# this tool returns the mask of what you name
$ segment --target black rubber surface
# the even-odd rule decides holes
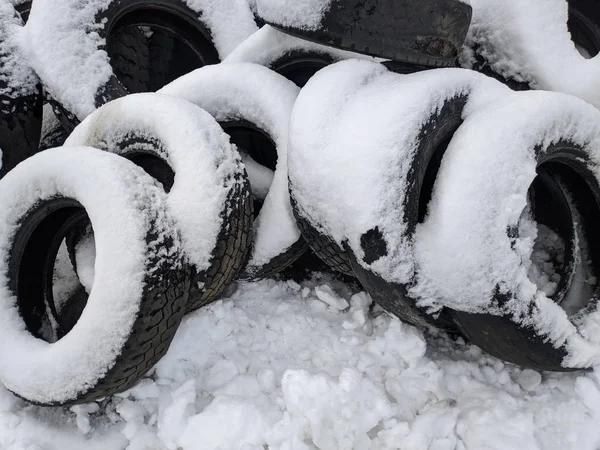
[[[296,50],[288,53],[268,64],[269,68],[293,82],[299,87],[304,87],[310,78],[318,71],[334,62],[332,57],[324,53],[319,53],[311,51],[300,51]]]
[[[182,267],[177,256],[159,255],[156,250],[174,244],[151,225],[146,234],[147,253],[139,256],[146,261],[143,288],[141,295],[140,308],[133,328],[114,365],[94,386],[90,386],[73,399],[60,404],[72,404],[85,403],[123,391],[134,385],[166,352],[182,317],[187,300],[190,283],[189,268]],[[27,328],[35,337],[42,338],[40,330],[46,314],[46,305],[53,306],[52,277],[57,253],[66,232],[72,223],[78,221],[85,211],[77,201],[57,195],[52,198],[38,203],[29,210],[22,219],[13,239],[8,269],[9,287],[16,297],[18,305]],[[69,330],[62,330],[60,334],[64,335]]]
[[[592,298],[578,298],[580,287],[573,278],[573,273],[582,267],[596,277],[600,272],[600,242],[595,238],[600,222],[600,189],[591,170],[593,166],[586,153],[576,145],[566,141],[551,145],[543,155],[540,147],[536,148],[538,167],[538,177],[530,189],[541,190],[540,183],[545,186],[541,208],[536,207],[533,212],[536,220],[552,228],[566,240],[566,264],[558,290],[552,299],[561,305],[569,295],[576,296],[581,303],[581,307],[575,314],[581,317],[596,309],[596,300]],[[504,360],[521,366],[538,370],[565,371],[573,370],[561,366],[567,351],[562,347],[555,347],[532,327],[520,324],[520,318],[508,313],[502,316],[487,314],[475,314],[453,311],[453,318],[468,339],[486,351]],[[497,288],[494,304],[500,307],[513,297],[513,293],[503,293]],[[577,240],[585,249],[573,248],[573,233],[577,234]],[[507,229],[510,237],[518,238],[518,230]],[[576,258],[575,253],[584,249],[588,257]],[[600,288],[596,285],[593,295],[597,299]],[[574,222],[574,217],[580,218]]]
[[[569,15],[568,26],[574,43],[587,51],[591,57],[597,56],[600,51],[600,4],[595,0],[569,0]]]
[[[267,21],[271,25],[287,33],[325,45],[384,58],[432,67],[444,67],[454,65],[458,53],[465,39],[471,19],[472,11],[469,5],[457,0],[345,0],[332,3],[331,9],[325,13],[320,26],[315,30],[309,30],[298,27],[292,27]]]

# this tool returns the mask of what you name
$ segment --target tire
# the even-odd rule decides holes
[[[310,78],[319,70],[337,61],[353,58],[372,59],[359,54],[336,49],[304,40],[284,33],[266,24],[242,43],[225,59],[223,63],[250,63],[259,64],[271,69],[293,82],[299,87],[303,87]]]
[[[352,271],[364,287],[383,308],[407,322],[417,325],[432,325],[449,330],[455,329],[447,311],[440,308],[435,310],[417,304],[411,292],[419,270],[414,257],[414,234],[419,223],[424,219],[439,165],[449,142],[461,123],[466,111],[475,109],[496,96],[506,95],[508,90],[502,85],[474,72],[457,69],[437,70],[408,75],[400,75],[389,72],[379,64],[356,61],[345,61],[328,67],[315,76],[300,93],[293,112],[290,129],[289,178],[297,215],[310,225],[304,237],[317,253],[326,237],[326,249],[334,249],[336,255],[350,263]],[[315,231],[320,239],[314,240]]]
[[[129,389],[165,354],[182,317],[189,288],[189,268],[183,265],[178,236],[166,211],[165,195],[152,179],[139,168],[124,159],[90,148],[62,149],[44,151],[21,164],[1,181],[0,237],[4,264],[0,270],[4,292],[0,299],[4,313],[0,336],[0,379],[5,387],[20,397],[38,405],[69,405],[88,402]],[[57,251],[70,224],[87,212],[92,217],[98,249],[96,284],[75,327],[56,341],[45,336],[42,325],[47,322],[47,308],[52,302],[51,276]],[[14,360],[15,351],[20,352],[18,365]]]
[[[472,23],[459,59],[461,67],[473,69],[503,82],[513,90],[547,90],[567,93],[581,98],[600,108],[600,95],[595,81],[598,77],[597,65],[588,60],[600,50],[600,23],[596,2],[584,0],[549,0],[543,4],[544,14],[539,14],[543,3],[508,0],[502,3],[492,0],[479,0],[474,8]]]
[[[236,64],[222,64],[199,69],[177,80],[161,89],[161,93],[186,99],[208,111],[231,137],[231,141],[249,157],[244,157],[250,175],[250,183],[255,195],[255,212],[253,244],[248,263],[242,275],[243,278],[266,278],[279,272],[294,262],[307,248],[301,237],[292,213],[287,183],[287,146],[289,118],[299,90],[294,84],[272,71],[258,65],[240,63]],[[258,190],[253,178],[256,168],[270,172],[273,178],[268,185],[261,187],[262,195],[258,196]]]
[[[39,146],[39,151],[47,150],[48,149],[62,146],[68,137],[68,134],[63,125],[54,112],[51,104],[48,103],[44,105],[43,112],[43,118],[41,130],[41,136]]]
[[[429,0],[417,2],[413,0],[374,0],[367,6],[363,0],[355,0],[340,2],[329,2],[322,11],[306,11],[306,7],[292,7],[277,0],[258,0],[257,5],[259,14],[265,22],[291,35],[333,47],[383,58],[433,67],[455,66],[456,58],[467,34],[472,12],[470,5],[456,0]]]
[[[26,24],[28,19],[31,7],[31,1],[29,0],[18,0],[12,2],[16,10],[19,14],[24,24]]]
[[[589,0],[569,0],[569,13],[568,26],[573,41],[577,47],[587,53],[586,57],[592,58],[596,56],[600,53],[600,13],[596,2]]]
[[[234,280],[246,261],[250,240],[252,206],[247,178],[238,154],[229,142],[228,137],[209,114],[185,100],[158,94],[133,94],[101,107],[77,127],[66,142],[66,146],[90,146],[118,154],[135,162],[161,183],[167,193],[167,204],[181,234],[186,256],[195,270],[187,311],[195,310],[218,298]],[[70,254],[79,239],[73,238],[69,247]]]
[[[493,108],[472,114],[462,125],[444,159],[428,218],[417,237],[421,264],[421,291],[440,304],[453,310],[453,318],[467,338],[486,351],[508,362],[537,370],[562,371],[590,367],[600,361],[600,348],[596,335],[598,285],[588,281],[600,271],[600,247],[593,238],[600,223],[600,174],[597,163],[600,157],[600,111],[573,96],[544,92],[513,93]],[[553,229],[564,241],[563,264],[558,269],[561,278],[554,292],[547,294],[528,275],[535,237],[523,224],[536,223],[529,219],[523,222],[529,207],[533,211],[533,220]],[[466,162],[469,168],[468,173],[463,170]]]
[[[42,105],[41,86],[38,78],[28,65],[19,45],[19,39],[23,22],[11,4],[7,2],[0,7],[0,143],[1,157],[0,178],[22,161],[37,152],[40,138],[42,119]]]
[[[176,40],[181,52],[174,54],[172,60],[186,71],[208,64],[217,63],[231,51],[240,42],[257,29],[246,1],[242,0],[221,3],[215,8],[210,1],[202,0],[195,3],[194,10],[183,0],[101,0],[89,8],[81,8],[78,1],[70,1],[65,4],[63,14],[55,14],[54,5],[47,2],[35,2],[31,10],[27,30],[36,70],[39,74],[48,92],[63,109],[71,113],[79,122],[95,109],[112,100],[128,94],[127,78],[118,73],[118,68],[126,68],[125,73],[131,75],[136,86],[133,90],[140,89],[139,82],[149,82],[141,69],[149,54],[147,38],[141,27],[166,33]],[[119,47],[114,55],[110,55],[114,38],[121,33],[126,33],[130,37],[121,39],[130,50]],[[143,36],[146,48],[144,52],[139,51],[139,40]],[[120,55],[124,58],[119,61],[116,55]],[[95,33],[89,33],[88,29],[94,29]],[[69,49],[67,57],[64,49]],[[104,48],[104,41],[109,44]]]

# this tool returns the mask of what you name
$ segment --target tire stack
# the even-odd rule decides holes
[[[0,195],[0,273],[0,382],[17,395],[38,405],[67,405],[88,402],[129,389],[165,355],[183,316],[222,297],[234,281],[273,277],[293,267],[309,250],[335,272],[357,279],[382,308],[411,324],[457,333],[505,361],[540,370],[576,370],[600,363],[600,320],[597,309],[600,245],[592,239],[600,221],[600,111],[577,97],[551,92],[515,92],[507,87],[527,80],[525,88],[553,88],[529,77],[509,79],[493,58],[494,42],[479,39],[490,34],[469,26],[472,10],[462,0],[376,0],[367,14],[363,2],[319,0],[311,14],[274,0],[234,0],[215,9],[210,1],[150,0],[103,0],[83,9],[79,0],[20,2],[16,7],[6,0],[0,2],[0,148],[2,152]],[[592,56],[597,20],[585,1],[571,1],[571,31],[581,50]],[[76,284],[59,293],[53,279],[58,266],[71,270]],[[459,56],[476,55],[479,72],[455,67]],[[254,16],[266,24],[258,31]]]

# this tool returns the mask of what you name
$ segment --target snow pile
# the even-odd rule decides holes
[[[244,284],[229,298],[186,316],[165,358],[134,389],[102,401],[69,409],[32,407],[0,388],[0,445],[4,448],[59,448],[63,450],[89,448],[141,450],[246,449],[374,449],[455,449],[592,450],[600,446],[600,378],[598,373],[542,374],[508,365],[459,340],[454,343],[444,335],[425,334],[372,307],[369,296],[327,279],[316,279],[302,284],[268,281]],[[341,306],[348,305],[343,311],[320,300],[324,290]]]
[[[277,150],[277,163],[273,178],[259,214],[254,223],[255,234],[251,256],[246,270],[250,273],[256,271],[297,242],[300,236],[292,211],[289,195],[287,173],[287,154],[289,118],[300,88],[275,72],[256,64],[237,63],[205,66],[179,78],[161,89],[158,93],[170,95],[185,99],[201,107],[214,116],[219,123],[223,123],[244,121],[261,130],[274,142]],[[265,173],[259,173],[255,170],[252,177],[260,180],[264,187]]]
[[[139,153],[154,155],[168,165],[175,174],[174,183],[167,197],[169,209],[180,231],[186,254],[200,272],[209,268],[219,233],[224,226],[222,213],[226,207],[227,199],[237,183],[242,183],[243,168],[238,154],[229,142],[229,138],[210,114],[193,104],[182,99],[160,94],[132,94],[109,103],[97,110],[76,127],[65,143],[65,146],[89,146],[126,156],[134,156]]]
[[[301,2],[294,0],[256,0],[258,15],[267,22],[286,27],[309,30],[315,30],[319,28],[324,17],[331,7],[333,0],[304,0]]]
[[[0,96],[3,100],[0,104],[3,114],[10,114],[14,112],[14,103],[9,100],[22,96],[37,94],[39,90],[39,80],[30,66],[21,48],[21,44],[23,37],[23,23],[10,2],[6,0],[0,0]]]
[[[106,20],[99,22],[101,14],[114,2],[110,0],[36,0],[25,28],[26,32],[25,48],[31,60],[31,64],[43,81],[49,93],[67,109],[82,120],[96,108],[95,99],[99,89],[105,85],[113,74],[109,59],[105,49],[105,32]],[[188,0],[176,2],[186,5],[198,14],[198,20],[205,24],[221,57],[227,56],[236,46],[257,29],[251,12],[246,0],[232,0],[224,2],[220,0]]]
[[[181,255],[180,241],[166,212],[164,193],[143,170],[124,159],[92,148],[61,148],[42,152],[26,160],[6,175],[0,182],[0,260],[4,262],[0,271],[0,379],[5,386],[34,401],[47,403],[71,400],[91,387],[112,367],[136,320],[148,266],[147,258],[157,265],[165,259],[176,271]],[[26,330],[13,293],[8,284],[10,277],[8,261],[18,223],[33,206],[58,195],[75,200],[85,207],[94,228],[98,251],[95,263],[97,283],[77,324],[64,338],[54,343],[49,343],[35,337]],[[170,241],[168,250],[164,249],[165,240]],[[153,240],[147,240],[151,231]]]
[[[381,64],[349,59],[327,67],[315,75],[301,92],[294,108],[290,128],[289,176],[292,192],[301,214],[324,234],[332,238],[343,248],[346,241],[360,263],[389,281],[403,284],[412,280],[414,273],[412,242],[403,208],[411,186],[408,180],[412,164],[416,164],[421,128],[448,100],[461,96],[469,97],[464,114],[469,114],[510,91],[505,86],[476,72],[459,69],[438,69],[410,75],[401,75],[389,72]],[[362,237],[371,230],[379,230],[387,250],[375,261],[366,261]]]
[[[564,267],[565,244],[558,234],[548,227],[541,224],[537,224],[537,234],[532,251],[531,258],[532,263],[528,270],[528,275],[531,281],[535,283],[539,290],[543,291],[546,296],[550,297],[555,294],[561,279],[560,274]]]
[[[462,311],[512,315],[524,325],[530,325],[557,348],[564,347],[569,354],[563,364],[567,367],[589,367],[600,363],[600,313],[592,310],[581,316],[568,316],[564,309],[552,300],[529,279],[526,261],[531,261],[536,233],[528,233],[515,240],[508,236],[507,230],[517,227],[527,203],[527,192],[536,175],[536,151],[545,152],[554,143],[569,142],[583,149],[589,158],[587,165],[596,179],[600,181],[600,112],[582,100],[560,93],[531,91],[512,94],[494,105],[469,115],[452,140],[443,159],[429,207],[429,216],[414,235],[420,280],[413,294],[422,297],[422,306],[445,306]],[[491,304],[498,285],[501,292],[512,298],[503,305]]]
[[[491,0],[472,0],[473,18],[461,59],[462,67],[472,67],[475,61],[475,53],[482,56],[496,72],[508,79],[529,83],[533,88],[569,93],[600,107],[600,57],[585,59],[576,48],[567,27],[568,2],[563,0],[507,0],[503,1]]]
[[[295,52],[304,53],[314,53],[331,58],[333,62],[351,58],[374,60],[375,58],[369,56],[341,50],[322,45],[298,38],[282,32],[266,24],[259,30],[239,45],[223,62],[227,63],[246,62],[260,64],[268,67],[280,58]]]

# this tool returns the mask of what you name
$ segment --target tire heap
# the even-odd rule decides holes
[[[0,381],[16,395],[39,405],[67,405],[88,402],[129,389],[165,354],[184,314],[222,297],[234,280],[272,277],[296,265],[310,252],[340,274],[357,279],[379,305],[406,322],[459,334],[499,358],[533,369],[564,371],[590,367],[600,362],[600,319],[597,308],[600,244],[593,238],[600,222],[600,112],[585,86],[575,93],[581,97],[529,89],[560,89],[535,71],[516,76],[504,70],[480,9],[470,29],[472,8],[456,0],[400,1],[378,0],[367,14],[362,2],[318,0],[317,15],[275,0],[226,2],[218,12],[209,0],[103,0],[87,7],[77,0],[0,3],[0,177],[0,321]],[[600,22],[584,0],[571,2],[570,27],[582,60],[599,52]],[[67,264],[78,284],[60,294],[54,273]],[[460,55],[476,71],[453,67]],[[255,12],[266,25],[256,28]]]

